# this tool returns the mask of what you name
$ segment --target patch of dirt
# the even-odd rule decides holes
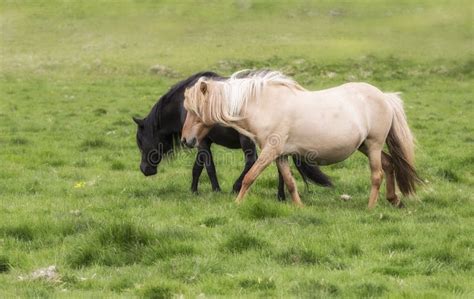
[[[172,78],[179,77],[179,73],[168,67],[164,65],[156,64],[149,69],[152,74],[155,74],[161,76],[170,77]]]
[[[30,274],[26,276],[18,276],[19,280],[42,280],[50,282],[60,282],[61,280],[61,276],[59,275],[57,267],[54,265],[47,267],[38,269],[34,271]]]

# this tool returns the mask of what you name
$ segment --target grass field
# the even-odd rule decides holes
[[[473,297],[474,175],[473,4],[469,1],[361,1],[355,2],[309,1],[2,1],[0,5],[1,38],[0,96],[0,297],[68,298],[269,297],[361,297],[420,298]],[[189,192],[195,151],[185,150],[160,165],[158,175],[146,179],[138,169],[140,157],[135,141],[135,126],[130,117],[145,115],[158,97],[179,80],[205,68],[227,75],[238,69],[261,67],[280,69],[310,89],[320,89],[351,81],[366,81],[386,91],[402,91],[411,128],[418,139],[417,166],[426,183],[414,198],[404,199],[407,209],[393,209],[382,195],[374,211],[366,210],[369,188],[368,160],[358,153],[343,163],[323,168],[336,185],[331,190],[312,186],[305,192],[301,178],[297,178],[305,208],[299,209],[276,201],[276,170],[273,165],[257,180],[243,206],[235,206],[230,189],[243,167],[243,153],[213,146],[222,193],[212,193],[206,174],[202,175],[199,196]],[[57,276],[53,280],[33,279],[32,271],[53,265],[57,266]],[[169,68],[158,74],[149,71],[157,63]],[[339,199],[345,192],[353,197],[348,203]]]

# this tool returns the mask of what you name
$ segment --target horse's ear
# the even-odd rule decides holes
[[[143,126],[143,120],[135,117],[133,117],[133,121],[139,126]]]
[[[207,82],[203,81],[201,81],[200,86],[200,91],[203,92],[201,93],[205,95],[206,94],[208,89]]]

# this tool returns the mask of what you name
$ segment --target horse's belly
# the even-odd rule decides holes
[[[327,165],[339,162],[346,159],[359,148],[366,137],[366,133],[355,127],[350,128],[341,128],[338,131],[325,128],[301,131],[295,136],[294,141],[289,143],[293,145],[293,151],[301,154],[306,157],[308,161],[317,163],[321,165]]]
[[[353,154],[357,149],[357,147],[352,147],[348,148],[343,148],[335,150],[328,150],[324,149],[317,151],[310,151],[305,154],[307,158],[308,162],[315,162],[319,165],[328,165],[336,163],[343,161]]]

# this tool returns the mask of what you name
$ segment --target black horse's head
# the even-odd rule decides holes
[[[147,117],[143,119],[132,118],[138,126],[137,131],[137,144],[141,152],[141,161],[140,168],[144,175],[149,176],[157,173],[157,167],[164,156],[172,152],[175,143],[179,140],[184,120],[186,117],[186,111],[183,106],[184,96],[185,89],[194,84],[199,78],[203,76],[211,78],[220,78],[216,73],[210,72],[200,72],[172,86],[168,92],[160,98],[158,102],[154,105]]]
[[[148,117],[144,119],[139,119],[134,117],[133,119],[137,126],[136,140],[141,153],[141,158],[140,169],[145,176],[150,176],[157,173],[157,167],[165,154],[171,152],[172,148],[172,137],[161,133],[155,122]]]

